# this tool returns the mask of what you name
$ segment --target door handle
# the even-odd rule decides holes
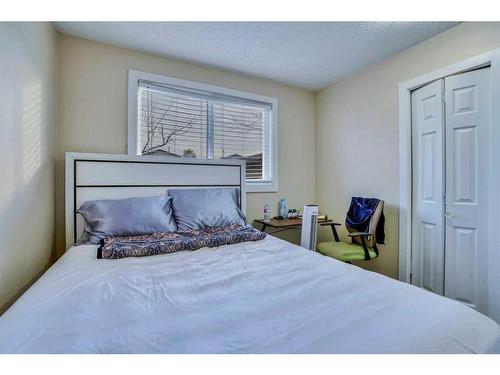
[[[445,212],[444,216],[445,216],[446,219],[451,219],[453,218],[453,214],[450,212]]]

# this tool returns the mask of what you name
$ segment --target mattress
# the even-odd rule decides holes
[[[264,240],[157,256],[112,260],[96,259],[96,246],[74,246],[0,318],[0,352],[5,353],[483,353],[499,351],[500,327],[496,322],[459,302],[436,295],[424,290],[321,255],[268,235]]]

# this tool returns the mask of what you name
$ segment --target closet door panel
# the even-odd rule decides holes
[[[489,232],[489,180],[490,160],[489,151],[490,121],[489,68],[486,68],[445,78],[446,114],[446,244],[446,262],[445,295],[464,302],[481,311],[486,312],[487,306],[487,287]]]
[[[444,282],[444,262],[443,199],[443,133],[444,129],[442,96],[443,92],[443,80],[439,80],[417,90],[412,93],[412,135],[413,159],[412,163],[413,175],[412,248],[412,284],[419,286],[439,294],[443,294]]]
[[[476,306],[476,286],[475,277],[476,261],[478,253],[477,244],[477,230],[473,228],[454,226],[451,229],[452,231],[448,237],[453,237],[453,242],[454,246],[453,251],[448,251],[446,261],[447,267],[450,271],[446,284],[446,295],[451,298]]]
[[[452,170],[454,174],[453,185],[450,187],[454,194],[453,201],[459,204],[477,204],[478,169],[477,130],[477,125],[453,129],[452,148],[454,145],[455,151],[453,157],[454,164]]]

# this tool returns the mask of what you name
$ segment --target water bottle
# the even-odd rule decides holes
[[[264,222],[270,222],[271,216],[270,211],[270,207],[267,203],[264,207]]]
[[[280,216],[284,219],[288,218],[287,217],[286,202],[285,198],[281,198],[279,202],[279,216]]]

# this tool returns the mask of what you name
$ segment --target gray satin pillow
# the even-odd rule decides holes
[[[180,189],[168,190],[168,194],[172,197],[172,206],[173,212],[177,225],[178,231],[202,229],[209,227],[221,227],[234,224],[246,226],[246,219],[244,215],[238,207],[239,195],[239,189],[233,188],[214,188],[212,189]]]
[[[159,232],[174,232],[178,230],[172,213],[171,202],[171,197],[165,195],[163,196],[132,198],[115,200],[99,200],[86,202],[76,211],[81,214],[85,221],[85,230],[77,244],[82,244],[86,243],[99,244],[102,238],[113,236],[119,236],[149,234]]]

